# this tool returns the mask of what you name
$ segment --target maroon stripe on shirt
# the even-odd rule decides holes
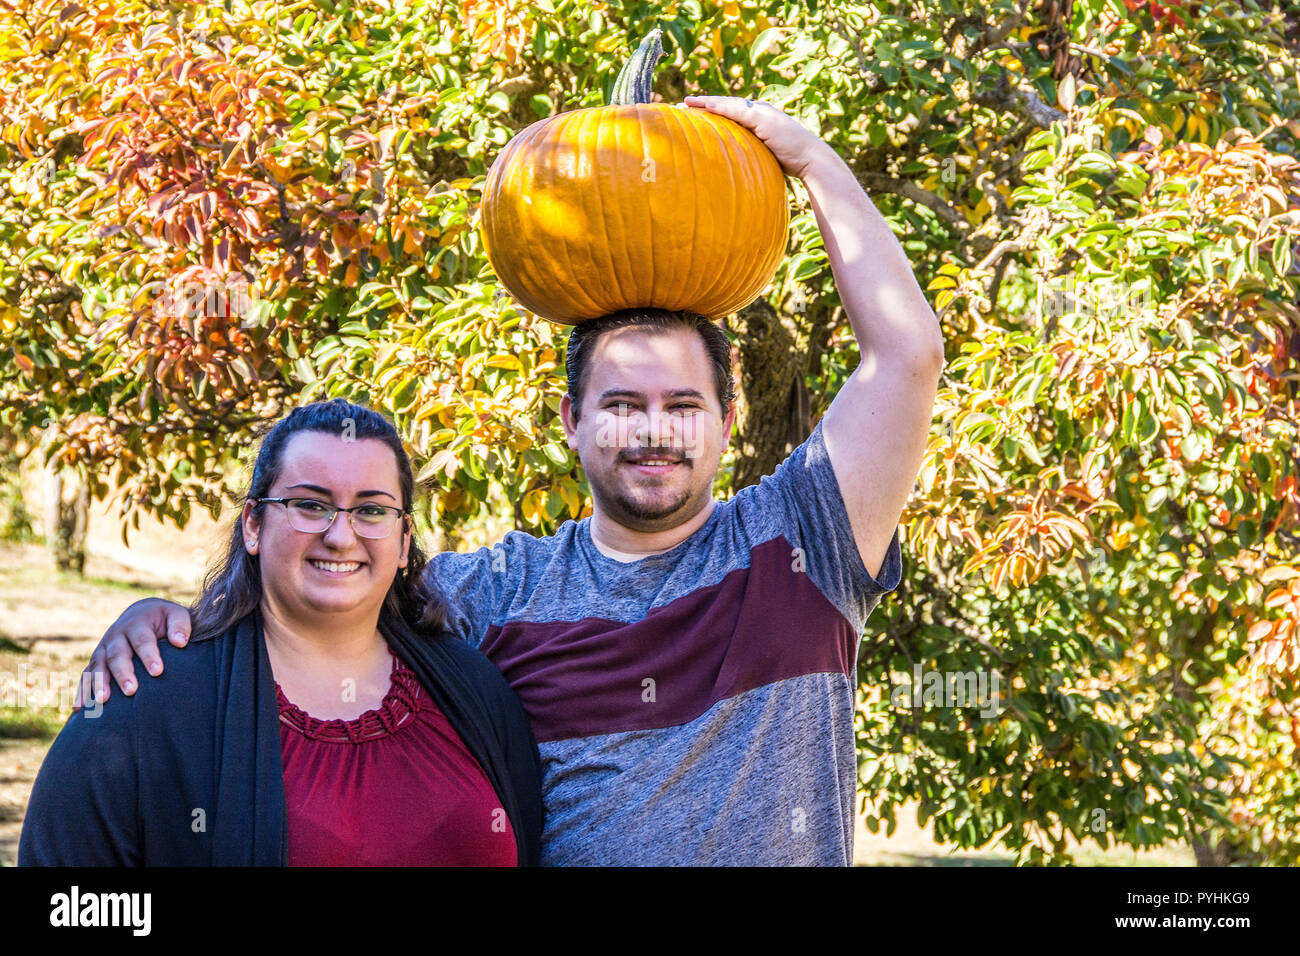
[[[815,673],[852,673],[859,636],[804,571],[795,570],[797,555],[783,536],[751,549],[749,567],[730,572],[716,585],[703,587],[649,613],[646,618],[631,623],[592,618],[569,622],[512,622],[490,628],[480,649],[497,665],[521,699],[539,742],[675,726],[694,720],[719,701],[780,680]]]

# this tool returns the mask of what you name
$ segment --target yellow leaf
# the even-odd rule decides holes
[[[1272,567],[1262,574],[1260,580],[1264,583],[1270,583],[1277,580],[1288,580],[1300,575],[1300,570],[1290,566],[1283,565]]]
[[[1073,74],[1067,73],[1058,85],[1057,95],[1058,103],[1062,109],[1068,111],[1072,109],[1075,101],[1076,86]]]
[[[540,523],[544,515],[543,509],[544,505],[544,493],[539,489],[533,489],[526,494],[521,504],[521,511],[524,518],[531,523],[536,524]]]
[[[992,586],[994,591],[1000,591],[1002,582],[1009,567],[1010,561],[1006,558],[999,562],[992,575]]]

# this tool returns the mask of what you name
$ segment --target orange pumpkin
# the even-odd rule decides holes
[[[556,322],[571,324],[632,307],[656,307],[722,317],[748,305],[769,283],[786,249],[788,217],[783,170],[769,149],[746,128],[703,109],[650,103],[650,82],[661,48],[657,29],[646,38],[621,73],[610,106],[573,110],[535,123],[518,133],[498,155],[487,176],[481,208],[481,231],[487,255],[501,284],[527,309]]]

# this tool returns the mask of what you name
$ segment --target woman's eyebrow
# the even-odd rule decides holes
[[[287,490],[300,488],[316,492],[327,497],[332,497],[333,493],[329,489],[319,486],[307,483],[300,483],[294,485],[288,486]],[[357,493],[357,497],[368,497],[382,495],[386,496],[394,500],[397,500],[396,496],[388,492],[381,490],[364,490]]]

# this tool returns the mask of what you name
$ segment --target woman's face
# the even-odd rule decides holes
[[[269,602],[269,610],[282,620],[309,622],[328,614],[336,624],[375,620],[399,569],[407,565],[410,533],[404,518],[387,538],[376,539],[357,536],[346,514],[339,513],[325,532],[303,533],[290,526],[286,505],[267,502],[260,520],[253,513],[253,503],[246,503],[243,515],[245,548],[259,557],[264,602]],[[309,431],[296,433],[284,448],[278,477],[265,496],[273,498],[307,498],[346,508],[368,503],[403,508],[397,466],[393,451],[379,439],[346,440],[328,433]]]

